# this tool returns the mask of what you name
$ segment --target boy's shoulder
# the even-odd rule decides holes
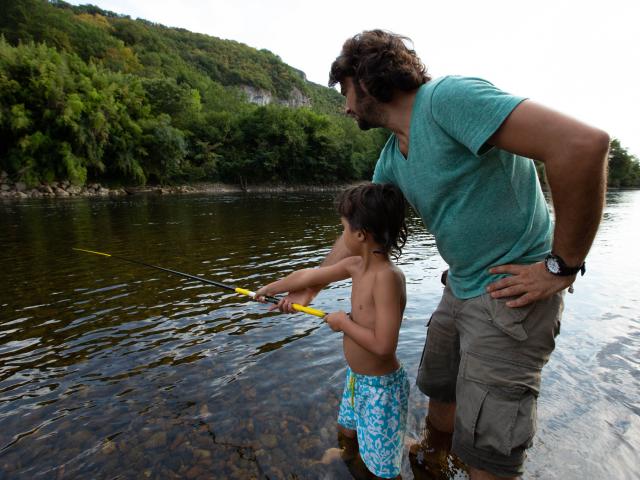
[[[401,285],[404,289],[405,282],[405,278],[404,274],[400,268],[393,263],[389,262],[388,264],[383,266],[376,271],[376,281],[386,284],[390,284],[392,283]]]
[[[403,312],[406,305],[406,284],[405,277],[401,269],[390,262],[389,265],[379,269],[375,275],[375,279],[373,283],[373,296],[377,299],[381,299],[383,304],[400,306]]]

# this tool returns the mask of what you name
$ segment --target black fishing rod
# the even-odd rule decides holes
[[[197,276],[158,266],[116,255],[79,248],[72,248],[74,250],[97,255],[114,258],[123,261],[144,266],[187,278],[216,286],[223,289],[230,290],[242,295],[248,296],[255,299],[255,292],[242,288],[229,285]],[[310,314],[322,318],[327,315],[323,311],[297,304],[291,304],[294,310]],[[271,296],[262,297],[268,302],[274,304],[278,304],[281,299]]]

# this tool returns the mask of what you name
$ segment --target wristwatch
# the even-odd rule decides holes
[[[574,267],[569,267],[564,261],[561,257],[551,252],[544,260],[545,267],[548,272],[554,275],[561,276],[571,276],[577,274],[579,271],[583,276],[586,270],[584,261],[580,266]]]

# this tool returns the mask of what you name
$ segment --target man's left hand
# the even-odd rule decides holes
[[[510,274],[510,276],[496,281],[487,286],[487,291],[493,298],[512,297],[518,297],[506,302],[507,307],[521,307],[542,299],[547,298],[571,285],[575,281],[575,276],[556,276],[547,271],[543,261],[528,265],[509,264],[490,268],[489,273],[494,274]]]

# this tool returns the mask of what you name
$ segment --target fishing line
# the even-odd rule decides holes
[[[140,261],[123,257],[117,255],[80,248],[73,248],[73,250],[117,259],[123,261],[144,266],[187,278],[216,286],[220,288],[233,291],[236,293],[255,299],[255,292],[242,288],[215,281],[186,273],[150,264]],[[293,303],[291,306],[294,310],[302,312],[322,318],[326,316],[326,313],[320,310]],[[262,297],[268,302],[274,304],[278,304],[281,299],[271,296]]]

